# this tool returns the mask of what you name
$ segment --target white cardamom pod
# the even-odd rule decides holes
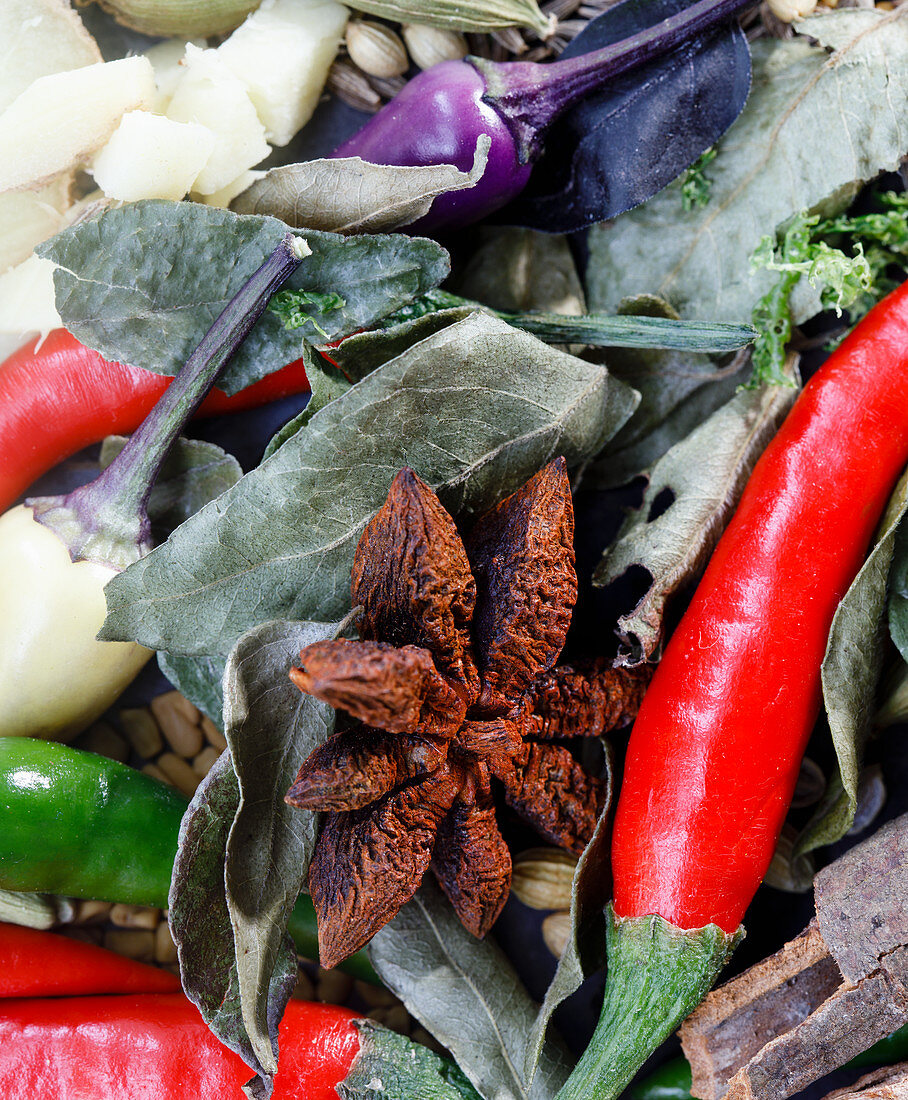
[[[191,3],[168,0],[103,0],[102,7],[120,23],[132,29],[148,35],[161,36],[204,37],[226,33],[234,29],[260,4],[262,0],[201,0]]]
[[[512,874],[511,890],[520,901],[534,909],[565,909],[571,905],[571,886],[578,858],[559,848],[531,848],[519,854],[515,859]]]
[[[423,71],[443,61],[461,59],[469,52],[465,36],[459,32],[422,24],[407,24],[402,27],[403,38],[412,60]]]
[[[390,28],[381,24],[364,20],[354,20],[349,23],[346,32],[346,43],[349,56],[356,66],[369,75],[381,78],[390,78],[403,75],[409,67],[409,59],[404,45],[399,36]]]
[[[555,16],[544,14],[536,0],[350,0],[350,5],[361,11],[397,22],[426,24],[469,32],[488,32],[504,27],[518,26],[530,28],[542,39],[547,39],[555,33],[557,22]]]

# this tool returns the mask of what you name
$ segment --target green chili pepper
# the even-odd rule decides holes
[[[679,1057],[665,1063],[647,1077],[631,1086],[627,1093],[629,1100],[692,1100],[691,1093],[692,1076],[690,1066],[684,1058]],[[881,1040],[846,1063],[846,1068],[859,1068],[892,1064],[908,1059],[908,1023],[886,1038]]]
[[[166,908],[180,822],[188,802],[179,792],[124,764],[54,742],[20,737],[0,738],[0,890],[50,894]],[[302,956],[318,958],[317,926],[311,900],[302,894],[292,912],[288,928]],[[346,960],[344,969],[371,982],[378,979],[362,952]]]

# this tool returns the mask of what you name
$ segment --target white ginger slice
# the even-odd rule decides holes
[[[98,63],[103,60],[98,47],[67,0],[1,0],[0,5],[0,113],[4,110],[38,78]]]
[[[19,336],[33,332],[45,334],[53,329],[61,327],[62,322],[56,310],[53,280],[54,262],[34,255],[0,276],[0,334]]]
[[[165,114],[173,94],[185,70],[183,62],[188,43],[198,48],[205,48],[205,39],[195,39],[175,38],[160,42],[146,50],[144,54],[152,64],[157,88],[157,95],[152,109],[156,113]]]
[[[124,115],[117,129],[95,157],[90,169],[99,187],[110,198],[128,202],[146,199],[164,199],[179,200],[185,195],[213,152],[215,145],[215,136],[207,127],[195,122],[183,123],[143,111],[132,111]]]
[[[198,193],[193,193],[190,197],[197,201],[213,206],[224,208],[228,208],[233,199],[244,191],[259,179],[263,178],[267,173],[263,171],[246,170],[223,188],[216,192],[205,195]]]
[[[38,78],[0,116],[0,192],[39,185],[83,162],[109,139],[125,111],[149,107],[156,93],[151,63],[145,57],[132,57]]]
[[[67,211],[71,204],[72,176],[67,172],[39,190],[10,192],[0,195],[0,274],[28,258],[36,245],[60,230],[65,223]]]
[[[347,8],[330,0],[263,0],[262,4],[217,50],[217,54],[245,85],[265,128],[267,139],[277,146],[285,146],[312,115],[324,88],[328,71],[342,40],[349,12]]]
[[[216,50],[200,50],[190,45],[186,46],[185,71],[177,85],[167,111],[167,117],[180,122],[197,122],[209,128],[215,136],[215,147],[204,167],[195,180],[192,189],[204,195],[217,192],[268,155],[270,148],[265,139],[265,132],[245,87],[217,55]]]

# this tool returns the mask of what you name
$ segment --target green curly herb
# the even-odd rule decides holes
[[[324,337],[329,336],[312,315],[326,314],[335,310],[345,308],[346,301],[337,293],[322,293],[299,290],[284,290],[275,294],[269,306],[269,311],[277,315],[288,331],[301,328],[309,324]]]
[[[715,159],[717,152],[715,148],[710,148],[698,157],[696,161],[687,168],[680,178],[682,206],[687,211],[704,207],[709,203],[711,189],[711,181],[705,174],[705,168]]]
[[[753,353],[754,372],[750,384],[786,382],[782,372],[786,345],[792,335],[790,296],[802,276],[820,291],[821,304],[840,313],[847,308],[851,326],[857,323],[875,304],[899,283],[889,269],[903,265],[908,257],[908,195],[888,192],[876,196],[884,210],[874,213],[823,219],[802,213],[793,219],[778,239],[764,235],[751,259],[751,271],[763,269],[779,272],[780,278],[755,305],[752,321],[759,334]]]

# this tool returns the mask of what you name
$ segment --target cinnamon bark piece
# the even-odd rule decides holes
[[[803,933],[772,956],[711,993],[682,1026],[680,1035],[693,1072],[692,1095],[710,1100],[785,1100],[908,1021],[908,817],[904,814],[818,874],[815,880],[816,918]]]
[[[881,1067],[863,1076],[853,1085],[830,1092],[823,1100],[908,1100],[908,1061],[893,1066]]]

